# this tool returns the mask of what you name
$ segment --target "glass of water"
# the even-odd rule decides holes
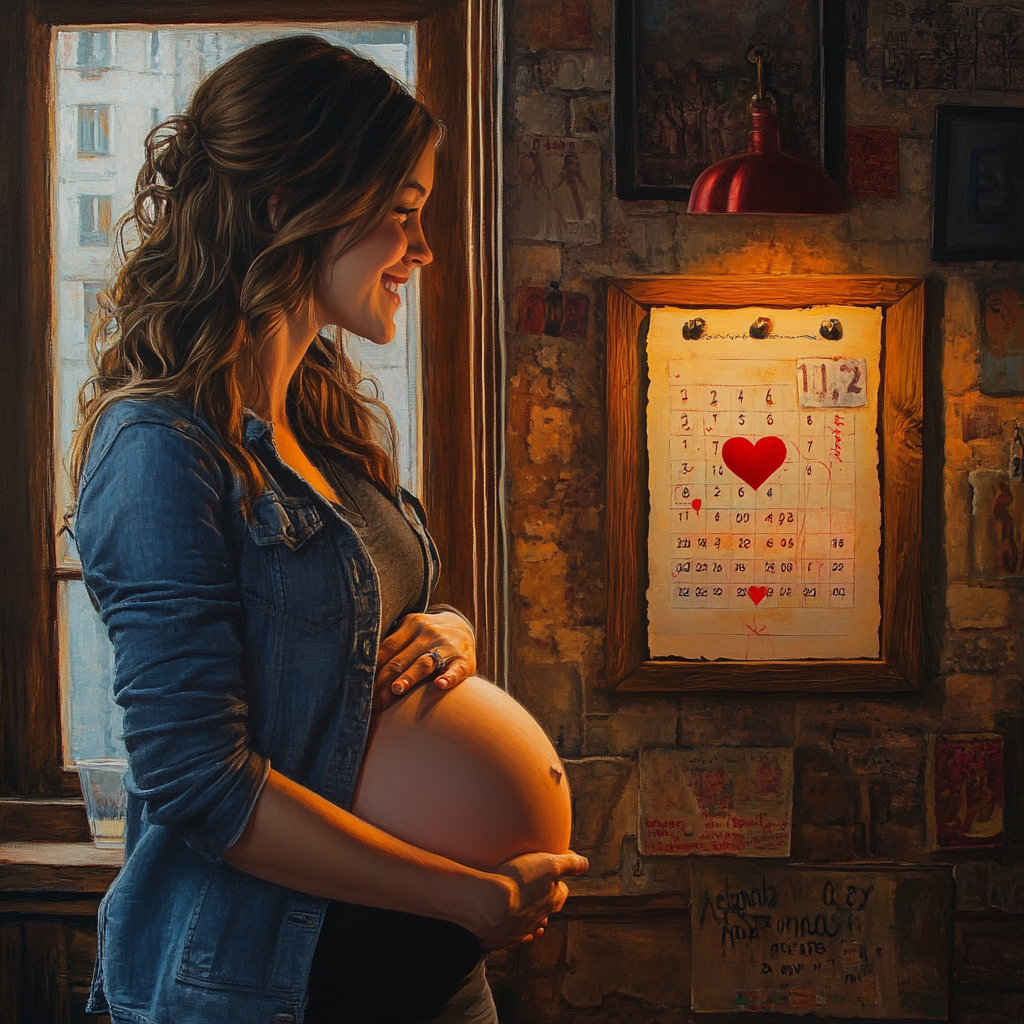
[[[124,776],[127,770],[127,760],[111,758],[78,759],[76,766],[79,773],[90,829],[96,847],[111,848],[123,846],[126,812],[126,792],[124,784]]]

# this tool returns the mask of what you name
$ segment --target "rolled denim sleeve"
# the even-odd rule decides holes
[[[224,463],[189,430],[159,423],[140,422],[121,425],[90,460],[76,515],[76,534],[86,582],[97,601],[115,652],[115,700],[125,709],[124,730],[134,793],[145,801],[148,821],[176,830],[198,853],[219,859],[242,833],[269,772],[269,761],[251,748],[247,696],[242,673],[243,618],[237,569],[225,534],[233,483]]]

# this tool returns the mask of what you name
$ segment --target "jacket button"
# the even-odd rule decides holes
[[[372,647],[372,642],[370,638],[366,638],[364,641],[363,646],[364,653],[367,658],[371,657]]]

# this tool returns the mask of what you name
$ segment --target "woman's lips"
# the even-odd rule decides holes
[[[403,280],[386,275],[382,275],[381,282],[385,290],[393,297],[396,304],[400,304],[399,285],[406,283]]]

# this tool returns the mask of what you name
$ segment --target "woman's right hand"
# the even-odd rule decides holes
[[[485,920],[473,930],[483,948],[489,951],[505,948],[531,939],[541,933],[549,915],[560,910],[568,894],[568,888],[560,878],[584,873],[589,867],[588,859],[571,852],[561,855],[545,853],[524,854],[506,861],[490,873],[498,885],[492,905],[484,914]]]

